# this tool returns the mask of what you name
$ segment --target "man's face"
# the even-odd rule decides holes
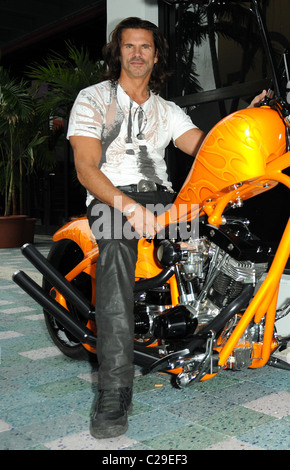
[[[153,33],[150,31],[142,29],[125,29],[122,33],[120,48],[120,56],[122,72],[134,77],[144,77],[151,74],[154,64],[158,61],[157,52],[154,44]]]

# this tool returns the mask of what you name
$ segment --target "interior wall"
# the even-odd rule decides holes
[[[107,0],[107,38],[109,38],[110,34],[118,23],[125,18],[134,16],[142,18],[152,22],[158,25],[158,2],[155,0],[126,0],[126,2],[121,2],[118,0]]]

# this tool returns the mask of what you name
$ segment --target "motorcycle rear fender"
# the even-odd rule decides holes
[[[97,243],[90,229],[88,221],[86,217],[82,217],[71,221],[58,230],[53,236],[53,240],[56,242],[63,239],[68,239],[73,241],[80,247],[84,254],[84,260],[73,270],[66,276],[68,280],[72,280],[76,275],[83,271],[95,278],[95,265],[99,252]],[[136,279],[152,278],[160,274],[162,270],[156,263],[154,253],[154,244],[143,238],[139,240],[138,251],[138,258],[136,266],[136,271],[135,275]]]
[[[69,239],[77,243],[83,252],[85,257],[89,256],[90,253],[95,253],[96,249],[98,252],[98,247],[95,238],[94,238],[89,226],[88,220],[86,217],[83,217],[72,220],[59,229],[53,236],[53,240],[56,242],[63,239]]]

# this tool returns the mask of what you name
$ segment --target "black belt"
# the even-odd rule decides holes
[[[155,191],[174,192],[172,189],[160,184],[149,181],[148,183],[147,181],[141,184],[133,184],[122,186],[117,186],[118,189],[123,192],[144,192]]]

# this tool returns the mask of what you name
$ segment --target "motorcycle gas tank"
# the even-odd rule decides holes
[[[286,137],[285,126],[277,112],[268,107],[249,108],[233,113],[222,120],[210,131],[202,145],[191,170],[175,201],[176,205],[184,203],[199,204],[230,186],[257,178],[265,175],[268,164],[285,153],[286,149]]]

